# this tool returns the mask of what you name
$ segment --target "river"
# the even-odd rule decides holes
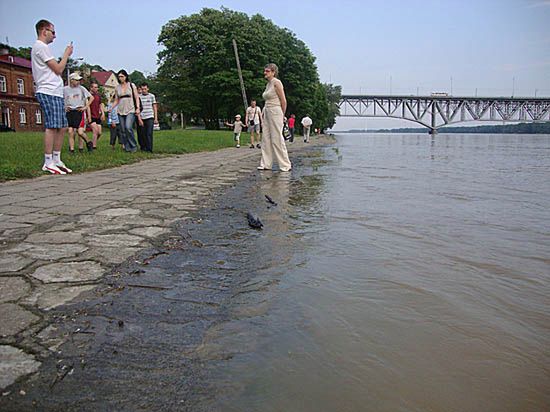
[[[280,203],[262,215],[266,225],[263,235],[265,265],[242,290],[247,302],[233,301],[234,319],[212,330],[206,344],[230,354],[211,373],[218,396],[206,409],[236,411],[549,411],[550,403],[550,135],[408,135],[350,134],[337,136],[337,143],[295,165],[292,178],[281,174],[265,175],[260,190]]]

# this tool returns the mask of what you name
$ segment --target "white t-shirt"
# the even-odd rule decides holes
[[[63,89],[65,103],[65,107],[70,109],[75,110],[86,105],[88,98],[92,96],[89,91],[85,87],[78,85],[77,87],[65,86]]]
[[[48,61],[55,58],[51,52],[48,45],[38,39],[34,44],[31,51],[32,71],[34,81],[36,85],[36,93],[41,93],[61,97],[63,97],[63,79],[53,71],[47,64]]]
[[[250,120],[254,120],[254,124],[260,124],[260,117],[262,113],[261,109],[257,106],[255,107],[249,106],[247,109],[246,113],[247,113],[248,122],[250,122]]]
[[[312,124],[312,119],[307,116],[301,120],[302,125],[305,127],[310,127]]]

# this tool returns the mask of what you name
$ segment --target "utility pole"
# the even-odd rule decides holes
[[[244,106],[244,107],[245,114],[248,106],[246,92],[242,75],[238,52],[236,40],[234,38],[232,41],[235,55],[238,72],[241,88]]]

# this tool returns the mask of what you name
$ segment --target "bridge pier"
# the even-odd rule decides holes
[[[433,135],[431,136],[436,136],[438,133],[437,129],[433,128],[434,129],[429,129],[428,134]]]

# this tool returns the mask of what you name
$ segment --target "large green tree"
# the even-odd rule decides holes
[[[279,66],[279,76],[285,87],[288,103],[287,115],[294,112],[299,118],[307,113],[323,113],[323,119],[328,119],[326,112],[328,102],[324,87],[320,84],[314,57],[305,44],[288,30],[277,26],[259,14],[251,16],[224,8],[220,10],[205,8],[199,13],[169,21],[161,30],[158,41],[165,48],[158,54],[159,68],[156,79],[157,92],[164,103],[177,111],[185,112],[187,116],[202,118],[207,128],[217,128],[219,118],[232,118],[235,113],[243,113],[244,111],[232,40],[237,42],[242,73],[249,101],[253,98],[262,103],[261,95],[265,87],[262,67],[271,62]]]

